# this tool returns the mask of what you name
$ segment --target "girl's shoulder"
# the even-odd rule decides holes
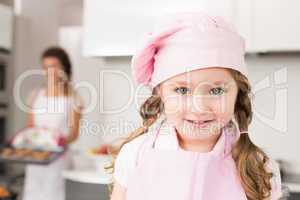
[[[129,176],[135,170],[138,157],[139,153],[146,141],[149,137],[151,133],[147,132],[139,136],[127,143],[123,145],[121,149],[116,158],[114,168],[114,173],[113,175],[115,180],[124,187],[126,188]]]
[[[146,141],[146,140],[149,136],[151,134],[147,132],[135,138],[127,143],[123,145],[118,155],[118,156],[122,156],[122,154],[128,154],[133,155],[137,154],[139,150]]]
[[[146,140],[150,141],[152,137],[153,137],[160,127],[161,123],[162,123],[163,119],[159,118],[151,127],[150,126],[147,132],[135,138],[129,142],[122,146],[121,150],[119,154],[119,155],[124,153],[124,154],[128,153],[133,154],[137,154],[140,149],[145,143],[146,146]]]

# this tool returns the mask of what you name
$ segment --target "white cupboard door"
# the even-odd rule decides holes
[[[84,5],[84,26],[83,49],[83,54],[86,56],[126,56],[134,54],[142,39],[150,31],[155,28],[154,26],[162,15],[178,12],[195,11],[199,11],[199,10],[214,14],[222,15],[230,21],[234,18],[233,13],[233,0],[225,0],[221,1],[217,0],[188,0],[184,1],[180,0],[167,0],[163,1],[157,0],[148,1],[142,0],[130,0],[126,1],[106,0],[85,0]]]
[[[252,0],[253,5],[251,9],[252,9],[253,36],[254,44],[256,50],[261,52],[266,51],[293,51],[300,50],[300,24],[299,26],[300,14],[299,10],[300,8],[300,0],[290,0],[286,1],[280,0]]]
[[[11,8],[7,6],[3,5],[0,5],[0,48],[7,50],[9,50],[11,49],[12,41],[12,33],[13,17],[13,13]]]

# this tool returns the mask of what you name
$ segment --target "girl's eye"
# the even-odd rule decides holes
[[[176,88],[175,91],[176,92],[183,95],[187,94],[189,91],[189,89],[185,87],[178,87],[180,88]]]
[[[225,92],[224,88],[220,87],[215,87],[217,88],[213,88],[208,92],[212,95],[221,95]]]

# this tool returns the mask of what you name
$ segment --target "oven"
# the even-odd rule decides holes
[[[8,52],[4,52],[0,51],[0,145],[3,145],[6,139],[7,134],[8,108],[7,81],[7,69],[9,54],[6,53]],[[0,163],[0,174],[4,174],[5,172],[5,168],[3,163]]]

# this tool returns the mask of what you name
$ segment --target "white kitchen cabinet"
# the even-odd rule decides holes
[[[252,17],[251,21],[253,28],[252,32],[253,36],[254,46],[254,50],[259,52],[270,51],[300,51],[300,26],[299,22],[300,18],[300,0],[290,0],[286,1],[280,0],[251,0],[253,5],[249,8],[252,10]]]
[[[142,38],[151,30],[155,27],[152,26],[157,22],[158,18],[165,14],[183,11],[190,11],[203,10],[208,13],[219,14],[230,20],[234,18],[232,0],[225,0],[221,1],[217,0],[189,0],[185,1],[179,0],[167,0],[163,1],[157,0],[148,1],[142,0],[129,0],[125,1],[107,0],[85,0],[84,5],[84,26],[83,49],[83,54],[86,56],[125,56],[132,55],[135,51]]]
[[[246,51],[249,52],[254,52],[255,50],[253,38],[252,27],[253,29],[252,18],[253,11],[251,8],[252,4],[252,0],[248,0],[238,1],[237,0],[232,3],[233,9],[233,15],[232,22],[235,26],[240,34],[242,35],[245,40],[246,44]]]
[[[189,0],[185,1],[179,0],[166,0],[162,1],[158,0],[147,1],[143,0],[128,0],[124,1],[108,0],[85,0],[84,7],[84,29],[83,52],[84,56],[127,56],[133,54],[144,36],[153,28],[159,18],[164,14],[185,11],[195,11],[202,10],[206,12],[223,16],[229,21],[233,23],[239,32],[246,40],[246,51],[252,53],[274,51],[300,51],[300,27],[298,22],[300,19],[300,0],[294,0],[285,1],[281,0],[245,0],[241,1],[233,0],[201,0]]]
[[[13,16],[13,12],[11,8],[7,6],[3,5],[0,4],[0,49],[10,50],[11,49],[12,41],[12,34]]]

